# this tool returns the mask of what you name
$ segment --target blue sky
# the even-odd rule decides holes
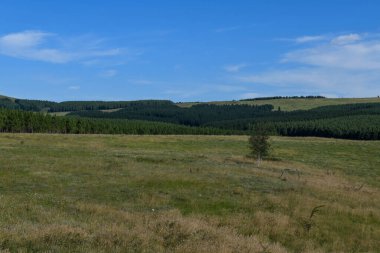
[[[120,0],[105,1],[101,0],[61,1],[39,0],[1,0],[0,5],[0,94],[22,98],[56,100],[111,100],[170,99],[176,101],[201,101],[238,99],[251,97],[285,95],[324,95],[330,97],[367,97],[380,95],[380,1],[370,0],[249,0],[194,0],[188,1],[160,0]]]

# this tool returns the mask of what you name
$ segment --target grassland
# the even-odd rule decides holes
[[[327,98],[325,99],[271,99],[265,100],[243,101],[227,101],[205,102],[201,102],[203,103],[223,105],[224,104],[244,104],[259,105],[270,104],[274,106],[276,110],[280,107],[284,111],[303,110],[307,110],[323,106],[334,105],[352,104],[359,103],[380,103],[380,98]],[[178,103],[179,106],[184,107],[190,107],[194,105],[200,103],[192,102],[187,103]]]
[[[245,136],[124,136],[76,135],[0,134],[0,250],[14,252],[273,252],[380,252],[380,142],[366,142],[312,138],[273,138],[273,157],[257,168],[254,161],[246,156],[248,150]],[[310,218],[313,208],[324,205],[317,210]]]
[[[71,113],[71,111],[68,111],[64,112],[51,112],[47,114],[58,116],[66,116]],[[103,112],[110,113],[112,112],[115,112],[120,110],[123,108],[119,108],[115,109],[101,110],[99,111]]]

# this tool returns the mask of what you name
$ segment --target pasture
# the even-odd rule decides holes
[[[300,138],[272,137],[273,154],[257,168],[255,161],[248,157],[247,136],[148,136],[0,134],[0,249],[6,252],[273,252],[380,252],[380,141],[371,142],[314,138]]]

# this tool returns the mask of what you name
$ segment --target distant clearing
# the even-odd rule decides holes
[[[54,112],[48,113],[51,115],[61,116],[65,116],[71,113],[71,111],[68,111],[64,112]],[[118,108],[116,109],[100,110],[102,112],[110,113],[112,112],[116,112],[124,108]]]
[[[270,104],[274,106],[276,111],[280,106],[282,110],[286,111],[301,110],[306,110],[323,106],[334,105],[338,105],[360,103],[380,103],[380,98],[327,98],[325,99],[274,99],[266,100],[244,101],[226,101],[204,102],[201,103],[193,102],[177,103],[178,106],[183,107],[189,107],[196,104],[200,104],[204,103],[209,104],[216,104],[220,105],[227,104],[246,104],[259,105]]]

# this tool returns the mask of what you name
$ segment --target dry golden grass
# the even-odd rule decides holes
[[[88,221],[79,223],[70,221],[62,222],[62,224],[34,224],[27,222],[18,223],[1,229],[1,239],[3,244],[9,241],[21,246],[18,250],[25,251],[33,249],[33,245],[43,248],[48,248],[52,251],[59,250],[62,246],[67,250],[101,252],[123,252],[128,251],[151,252],[261,252],[264,248],[272,252],[287,252],[283,247],[276,243],[270,243],[255,236],[242,236],[236,230],[226,227],[220,227],[200,217],[184,217],[178,210],[162,211],[147,213],[133,213],[120,210],[101,205],[99,204],[79,204],[72,208],[88,216]]]

